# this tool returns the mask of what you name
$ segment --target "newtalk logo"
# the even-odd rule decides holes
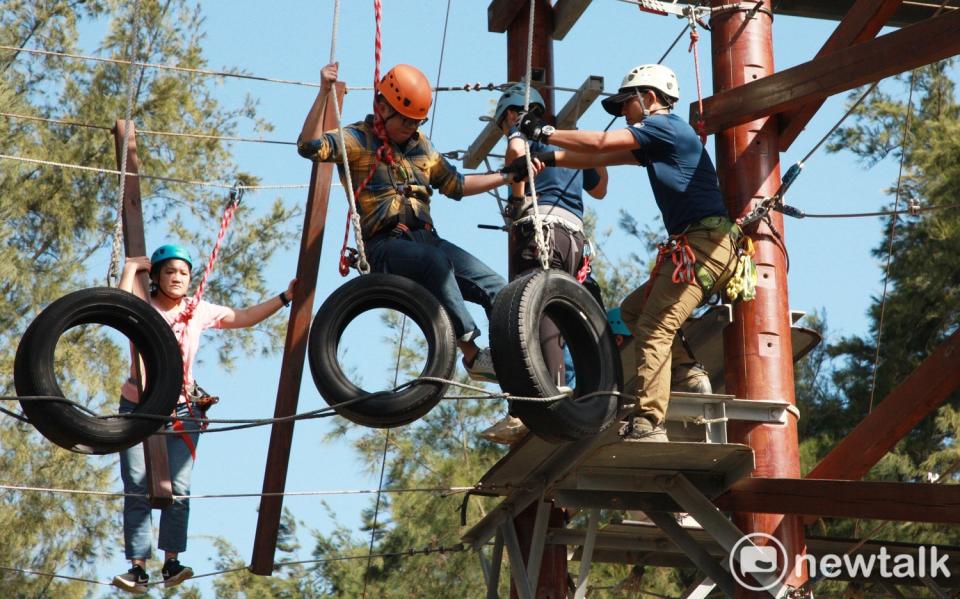
[[[824,554],[818,558],[811,555],[800,556],[795,562],[794,572],[798,577],[806,563],[810,579],[843,577],[857,578],[875,576],[887,579],[936,577],[941,576],[948,578],[952,575],[947,565],[949,556],[940,554],[937,547],[920,546],[915,554],[891,554],[882,545],[877,553],[868,555]],[[729,556],[729,569],[738,584],[749,590],[768,591],[781,586],[787,574],[787,553],[784,547],[775,537],[762,533],[751,533],[738,540]],[[757,543],[765,543],[762,547]]]

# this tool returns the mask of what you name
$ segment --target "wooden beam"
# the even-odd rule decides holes
[[[124,186],[122,217],[124,252],[125,257],[142,256],[147,255],[144,230],[139,178],[139,162],[137,153],[135,124],[118,118],[113,129],[117,169],[121,171],[124,140],[125,135],[129,126],[129,137],[127,141],[126,178]],[[147,438],[143,443],[143,448],[147,477],[147,491],[152,508],[159,509],[169,507],[173,502],[173,493],[167,451],[167,436],[155,434]],[[149,279],[146,272],[140,272],[134,286],[135,295],[148,302]],[[137,373],[141,375],[139,354],[131,342],[131,361]]]
[[[860,422],[806,477],[813,479],[836,479],[859,480],[918,423],[942,404],[960,385],[960,331],[956,331],[918,365],[916,369],[884,398],[875,409]]]
[[[505,32],[521,10],[529,6],[529,0],[492,0],[488,7],[488,31],[492,32],[501,33]]]
[[[274,418],[294,416],[297,409],[321,253],[328,204],[333,174],[333,163],[321,163],[313,162],[296,276],[298,281],[293,295],[280,373]],[[254,574],[266,576],[272,575],[282,510],[282,504],[293,434],[294,421],[273,424],[264,475],[263,494],[274,494],[261,497],[257,529],[250,568]],[[337,128],[336,113],[328,101],[323,115],[323,131]],[[345,83],[337,82],[336,93],[342,110],[342,101],[345,91]]]
[[[487,122],[483,129],[476,139],[470,144],[463,158],[463,164],[464,168],[476,169],[497,143],[503,135],[499,127],[491,120]]]
[[[960,54],[960,11],[955,11],[828,55],[703,99],[708,134],[775,114],[796,109],[806,104],[915,68]],[[697,120],[696,103],[691,103],[691,123]]]
[[[577,121],[594,102],[603,91],[604,81],[603,77],[590,75],[583,83],[557,114],[556,125],[557,129],[570,129],[576,127]]]
[[[772,478],[745,478],[738,481],[725,493],[713,501],[719,509],[726,511],[791,514],[828,517],[859,518],[906,521],[960,524],[960,485],[866,481],[854,481]]]
[[[562,40],[579,19],[590,4],[592,0],[557,0],[553,7],[554,15],[554,29],[552,34],[553,40]]]
[[[836,51],[874,38],[902,4],[903,0],[858,0],[845,16],[836,29],[817,54],[816,57],[826,56]],[[780,151],[785,152],[823,104],[823,100],[818,100],[796,110],[780,114]]]

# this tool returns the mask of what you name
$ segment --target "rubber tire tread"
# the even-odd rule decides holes
[[[501,388],[510,395],[548,397],[559,393],[556,383],[552,380],[540,349],[539,324],[546,311],[560,329],[569,346],[577,371],[576,397],[597,391],[618,391],[621,379],[621,363],[605,313],[588,290],[567,274],[557,270],[539,271],[517,278],[497,295],[490,318],[490,343],[494,365]],[[607,396],[596,396],[580,403],[570,397],[552,402],[513,402],[511,412],[539,437],[552,442],[573,441],[602,432],[616,420],[619,400],[615,392]]]
[[[169,324],[150,304],[130,293],[118,289],[102,287],[80,290],[59,298],[44,309],[27,328],[19,343],[14,364],[15,388],[19,396],[64,396],[56,378],[54,355],[58,342],[67,329],[84,324],[102,324],[123,333],[135,346],[143,360],[147,384],[135,413],[168,417],[175,409],[182,388],[183,366],[179,344]],[[62,447],[78,453],[91,454],[114,453],[140,443],[163,426],[164,422],[154,419],[99,419],[69,404],[54,402],[20,401],[22,408],[32,425],[49,440]]]
[[[353,383],[342,369],[337,356],[338,348],[345,329],[361,313],[375,309],[391,309],[403,313],[417,325],[424,335],[427,347],[426,361],[420,375],[451,380],[455,370],[456,346],[452,323],[446,311],[432,293],[411,279],[386,273],[371,273],[351,280],[333,292],[316,313],[309,336],[308,359],[314,382],[322,397],[340,415],[355,423],[376,428],[390,428],[404,425],[423,417],[442,399],[449,385],[438,383],[422,383],[409,386],[397,392],[367,392]],[[341,406],[339,405],[367,394],[368,399]]]

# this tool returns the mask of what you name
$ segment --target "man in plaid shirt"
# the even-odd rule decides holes
[[[367,256],[373,269],[407,277],[420,283],[435,295],[450,315],[468,374],[476,380],[497,381],[489,349],[477,347],[475,340],[481,332],[465,307],[465,300],[479,304],[489,314],[495,296],[505,284],[505,280],[472,254],[441,238],[434,227],[429,208],[433,189],[455,200],[487,191],[526,175],[517,169],[485,174],[462,175],[433,147],[429,139],[417,130],[426,120],[433,96],[429,82],[419,69],[401,64],[388,71],[381,81],[380,91],[374,102],[375,113],[360,122],[344,126],[345,148],[354,185],[358,187],[365,181],[356,198]],[[298,143],[299,155],[315,161],[336,162],[344,183],[338,131],[323,132],[321,119],[325,102],[338,75],[338,63],[330,63],[322,69],[321,89],[306,118]],[[385,140],[389,141],[387,148],[381,150]]]

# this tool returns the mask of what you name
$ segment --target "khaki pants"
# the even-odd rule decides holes
[[[665,417],[670,391],[671,349],[676,333],[697,306],[705,299],[703,290],[699,284],[677,283],[672,282],[673,264],[667,256],[655,278],[628,295],[621,304],[621,318],[633,333],[637,368],[635,414],[646,417],[656,423],[662,423]],[[730,277],[736,262],[735,247],[730,235],[722,229],[695,229],[687,232],[687,239],[696,257],[697,265],[706,268],[716,281],[713,290],[720,290]],[[644,298],[647,287],[651,287],[646,302]]]

